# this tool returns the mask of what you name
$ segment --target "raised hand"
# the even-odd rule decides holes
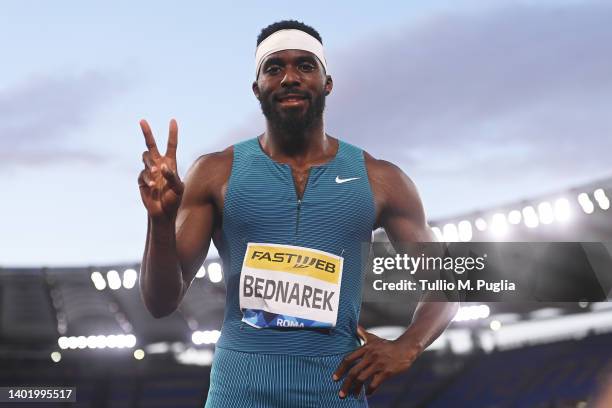
[[[142,200],[150,217],[155,218],[163,217],[173,221],[176,217],[184,189],[184,185],[178,176],[176,160],[176,152],[178,137],[178,127],[176,121],[171,119],[169,129],[169,134],[166,152],[162,157],[158,150],[152,132],[146,120],[141,120],[140,124],[148,150],[143,152],[142,159],[145,167],[139,175],[138,182]]]

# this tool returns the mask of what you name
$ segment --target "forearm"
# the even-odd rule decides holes
[[[145,248],[140,284],[144,302],[150,312],[156,317],[162,317],[171,313],[177,308],[183,294],[183,282],[181,269],[176,247],[175,221],[163,218],[157,219],[149,218],[148,224],[147,243]]]
[[[439,337],[452,320],[459,306],[458,302],[434,302],[420,301],[414,314],[412,323],[407,329],[396,341],[404,346],[407,352],[412,353],[419,354]]]

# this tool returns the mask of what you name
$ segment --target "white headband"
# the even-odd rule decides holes
[[[256,50],[255,58],[256,78],[258,75],[259,70],[264,58],[272,53],[284,50],[293,49],[303,50],[313,53],[320,61],[327,73],[327,65],[323,50],[323,46],[317,39],[301,30],[293,29],[283,29],[272,34],[260,43]]]

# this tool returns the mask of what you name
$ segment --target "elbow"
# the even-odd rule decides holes
[[[156,319],[160,319],[168,316],[172,314],[178,308],[174,307],[161,307],[157,306],[155,307],[147,306],[147,308],[150,314]]]
[[[149,299],[145,296],[143,296],[143,301],[146,308],[151,315],[156,319],[164,318],[170,315],[177,310],[178,306],[178,302],[161,302],[158,300]]]
[[[178,288],[176,292],[165,290],[156,292],[151,287],[144,284],[144,281],[141,280],[141,298],[148,312],[156,319],[167,317],[177,310],[182,298],[183,291],[182,287]]]

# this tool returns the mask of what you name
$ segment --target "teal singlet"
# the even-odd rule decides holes
[[[340,140],[336,156],[325,164],[311,167],[303,197],[298,201],[290,166],[273,161],[262,149],[256,137],[235,145],[233,163],[225,198],[222,229],[223,237],[223,248],[220,252],[223,262],[227,292],[224,322],[218,346],[238,351],[256,353],[307,355],[319,356],[353,351],[359,344],[356,332],[361,303],[361,289],[363,278],[362,245],[371,241],[375,215],[373,196],[367,174],[362,150]],[[240,275],[248,243],[265,243],[298,246],[326,252],[344,258],[336,326],[328,330],[304,330],[257,329],[242,321],[243,315],[239,302],[239,287]]]

